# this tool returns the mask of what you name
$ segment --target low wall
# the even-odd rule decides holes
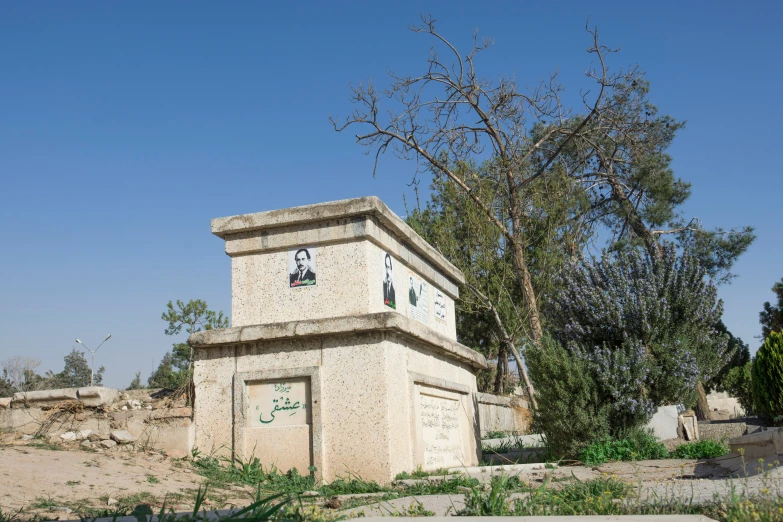
[[[501,396],[478,392],[477,397],[481,436],[483,437],[492,432],[517,433],[525,433],[530,429],[531,415],[528,402],[520,398]]]
[[[719,422],[699,421],[698,426],[701,440],[707,440],[722,441],[742,436],[747,432],[747,426],[745,422]]]

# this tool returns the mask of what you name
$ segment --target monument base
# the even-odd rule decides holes
[[[477,465],[480,455],[475,369],[487,367],[482,355],[398,313],[386,312],[357,316],[240,327],[194,333],[188,341],[195,350],[195,446],[203,452],[232,453],[245,460],[256,456],[267,470],[273,466],[283,472],[295,467],[301,475],[313,471],[318,478],[328,481],[351,475],[388,484],[401,471]]]

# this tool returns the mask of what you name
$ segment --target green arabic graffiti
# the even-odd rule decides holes
[[[288,416],[293,416],[300,407],[300,402],[298,401],[292,404],[288,398],[283,401],[284,397],[281,396],[279,400],[275,399],[273,400],[274,406],[270,413],[270,420],[264,420],[262,412],[259,417],[259,421],[264,424],[269,424],[275,420],[275,412],[286,411],[292,411]],[[301,409],[305,409],[305,405],[301,403]],[[279,403],[283,400],[282,404]]]

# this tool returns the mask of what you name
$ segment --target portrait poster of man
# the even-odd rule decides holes
[[[288,250],[288,262],[289,284],[289,288],[298,288],[316,285],[316,261],[317,249],[313,247],[300,247],[300,248]]]
[[[384,266],[383,287],[383,299],[384,305],[396,310],[396,295],[394,283],[393,268],[393,260],[389,253],[385,252],[382,252]]]
[[[440,290],[436,288],[434,296],[434,314],[437,319],[443,322],[446,322],[446,300],[444,294]]]
[[[427,284],[423,279],[412,273],[409,273],[409,316],[423,323],[428,323],[428,307]]]

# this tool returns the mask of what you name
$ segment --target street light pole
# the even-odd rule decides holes
[[[93,386],[94,378],[94,356],[95,354],[105,342],[111,338],[111,334],[109,334],[98,346],[95,350],[89,349],[79,338],[75,339],[76,342],[81,345],[91,353],[91,369],[90,386]]]

